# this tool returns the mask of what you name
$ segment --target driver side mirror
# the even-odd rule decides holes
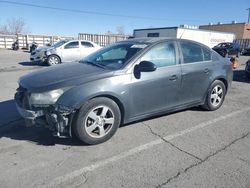
[[[157,68],[157,66],[153,63],[149,61],[141,61],[139,64],[134,67],[134,74],[135,78],[140,79],[141,77],[141,72],[152,72],[156,70]]]
[[[138,66],[138,70],[141,72],[152,72],[156,70],[157,68],[155,64],[149,61],[141,61]]]

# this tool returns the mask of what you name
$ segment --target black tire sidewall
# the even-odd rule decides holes
[[[104,97],[99,97],[90,100],[81,107],[78,112],[75,123],[74,128],[75,135],[83,142],[86,144],[90,145],[99,144],[106,141],[112,137],[120,126],[121,119],[121,115],[120,110],[117,104],[112,100],[108,98]],[[85,129],[85,125],[84,124],[87,117],[87,114],[94,108],[101,105],[104,105],[109,107],[112,111],[114,115],[114,122],[113,126],[109,132],[108,134],[101,138],[94,138],[88,135]]]
[[[211,85],[209,89],[208,94],[206,100],[206,109],[212,111],[219,109],[222,105],[224,101],[226,93],[226,89],[225,85],[222,81],[218,80],[215,80]],[[223,95],[221,103],[217,106],[212,105],[211,101],[210,98],[211,100],[211,95],[214,88],[215,87],[218,85],[220,85],[223,90]]]

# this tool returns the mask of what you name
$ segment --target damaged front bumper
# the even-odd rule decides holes
[[[26,94],[24,93],[17,92],[15,95],[16,106],[19,113],[25,120],[26,125],[29,126],[46,127],[50,129],[53,133],[55,136],[62,137],[67,137],[72,136],[71,128],[73,119],[75,112],[74,108],[70,108],[60,105],[51,105],[35,106],[35,107],[28,104],[28,100]]]

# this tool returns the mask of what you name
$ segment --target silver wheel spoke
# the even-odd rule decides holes
[[[221,97],[218,97],[217,99],[218,103],[217,101],[218,105],[221,101],[222,100]]]
[[[96,120],[98,116],[93,112],[95,111],[91,111],[88,116],[89,117],[93,120]]]
[[[221,92],[223,92],[221,88],[220,89],[217,93],[219,95],[223,93]]]
[[[217,104],[216,100],[217,100],[216,98],[215,101],[214,99],[212,103],[215,107]]]
[[[212,94],[211,97],[211,99],[216,99],[217,95],[216,94]]]
[[[105,117],[109,109],[107,108],[109,107],[103,107],[102,109],[101,116],[104,117]]]
[[[113,124],[114,122],[114,118],[104,118],[105,125],[106,124]]]
[[[97,125],[95,121],[93,124],[86,128],[87,133],[90,133],[88,134],[92,133],[93,129],[94,131],[98,125]]]
[[[105,131],[103,126],[99,126],[99,136],[102,137],[105,135]]]
[[[219,87],[217,85],[215,88],[216,93],[218,93]]]

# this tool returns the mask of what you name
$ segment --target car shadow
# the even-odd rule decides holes
[[[34,62],[28,61],[30,62],[26,61],[28,62],[19,62],[18,64],[22,65],[23,66],[49,66],[44,63]]]
[[[250,80],[246,75],[244,70],[234,70],[233,81],[246,83],[250,83]]]

